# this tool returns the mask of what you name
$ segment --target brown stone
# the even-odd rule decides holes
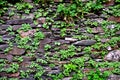
[[[93,28],[92,29],[92,33],[103,33],[104,32],[102,28],[100,27],[95,27]]]
[[[7,74],[9,78],[10,77],[19,77],[20,73],[18,71],[17,73]]]
[[[38,50],[40,52],[44,52],[44,48],[45,44],[47,44],[51,42],[51,39],[47,38],[46,38],[42,40],[41,39],[40,44]]]
[[[29,2],[29,3],[33,1],[31,0],[22,0],[25,2]]]
[[[106,6],[111,6],[115,4],[115,0],[109,0],[103,5]]]
[[[41,24],[45,23],[46,19],[47,18],[41,17],[37,19],[37,22]]]
[[[109,41],[111,39],[107,39],[103,38],[105,39],[101,39],[101,42],[104,43]]]
[[[109,21],[114,21],[120,23],[120,17],[116,17],[112,16],[107,19]]]
[[[35,29],[31,30],[30,30],[26,32],[22,31],[19,32],[19,33],[22,38],[30,36],[33,36],[36,31]]]
[[[14,55],[18,55],[16,56],[23,55],[25,53],[25,49],[19,48],[15,46],[14,46],[12,50],[8,52],[10,53],[8,54]]]

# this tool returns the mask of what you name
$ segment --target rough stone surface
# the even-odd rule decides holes
[[[8,54],[17,55],[18,56],[24,54],[25,53],[25,49],[19,48],[15,46],[14,46],[12,50],[8,52],[10,53]]]
[[[92,29],[92,33],[103,33],[104,32],[102,28],[100,27],[95,27],[93,28]]]
[[[7,44],[3,44],[1,45],[0,46],[0,50],[4,50],[3,51],[10,46]]]
[[[74,43],[73,44],[77,46],[88,46],[92,45],[96,43],[96,40],[80,40],[82,41],[78,41]]]
[[[106,55],[104,59],[108,61],[120,61],[120,50],[114,50],[112,51],[111,51]]]
[[[20,19],[12,20],[8,20],[7,19],[6,24],[12,25],[10,24],[15,25],[13,24],[18,25],[26,23],[30,23],[29,24],[33,22],[34,21],[30,18],[26,19]]]
[[[72,77],[66,77],[61,80],[71,80]]]
[[[32,2],[32,0],[22,0],[25,2]]]
[[[41,17],[37,19],[38,24],[39,23],[43,23],[41,24],[45,23],[46,19],[47,18]]]
[[[78,40],[79,39],[70,38],[66,37],[65,40],[72,42],[74,42]]]
[[[113,74],[109,76],[107,80],[120,80],[120,75],[117,75]]]
[[[22,38],[30,36],[32,37],[36,31],[35,29],[31,30],[30,30],[26,32],[22,31],[19,32],[19,33]]]
[[[0,29],[2,30],[6,29],[11,25],[0,25]]]
[[[3,37],[3,40],[9,40],[14,39],[14,36],[10,35],[3,35],[2,39]]]
[[[120,31],[117,31],[116,34],[119,35],[120,35]]]
[[[40,44],[38,50],[38,51],[43,53],[44,52],[44,48],[45,44],[47,44],[51,42],[51,39],[47,38],[43,39],[41,42],[40,40]]]
[[[114,21],[120,23],[120,17],[116,17],[112,16],[108,18],[108,21]]]
[[[60,72],[60,70],[51,70],[51,71],[47,73],[49,74],[59,74]]]
[[[8,32],[4,30],[0,30],[0,35],[3,35],[7,33]]]
[[[20,25],[13,25],[12,28],[15,32],[17,30],[22,26]]]
[[[113,23],[112,25],[108,25],[107,28],[110,29],[114,29],[115,27],[115,25]]]
[[[28,14],[23,14],[22,16],[25,18],[29,18],[34,19],[34,14],[32,13]]]

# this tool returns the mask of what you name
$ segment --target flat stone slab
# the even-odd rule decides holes
[[[8,52],[10,53],[8,54],[14,55],[18,55],[16,56],[23,55],[25,53],[25,49],[19,48],[15,46],[14,46],[12,50]]]
[[[0,25],[0,30],[2,30],[6,29],[11,25],[5,25],[7,24],[3,25]]]
[[[80,46],[88,46],[92,45],[96,43],[96,40],[80,40],[82,41],[78,41],[74,43],[73,44],[73,45]]]
[[[6,24],[13,25],[18,25],[26,23],[30,23],[29,24],[33,22],[34,21],[30,18],[26,18],[28,19],[20,19],[12,20],[8,20],[7,19]]]

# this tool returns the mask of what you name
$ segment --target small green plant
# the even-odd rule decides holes
[[[0,42],[4,41],[3,40],[1,35],[0,38]]]
[[[112,15],[118,17],[116,16],[120,16],[120,8],[119,10],[120,5],[113,5],[115,6],[110,6],[108,9],[103,11],[103,13],[111,14]]]
[[[20,70],[20,74],[21,78],[28,78],[29,76],[30,75],[26,72],[22,70]]]
[[[87,26],[87,31],[88,33],[92,33],[92,29],[88,27]]]
[[[16,5],[15,5],[18,10],[31,9],[34,7],[29,3],[16,3]]]
[[[27,31],[32,29],[30,25],[31,24],[22,24],[22,27],[18,29],[18,32],[22,30],[26,32]]]
[[[55,46],[56,45],[58,46],[62,44],[59,42],[55,42]]]
[[[61,29],[60,33],[61,32],[60,34],[62,38],[63,37],[66,35],[66,28],[62,28],[64,29]]]
[[[91,53],[92,48],[90,47],[85,47],[84,50],[85,53]]]
[[[25,13],[28,14],[30,13],[30,10],[25,10]]]
[[[44,23],[43,26],[44,27],[42,28],[49,29],[49,25],[46,23]]]
[[[65,6],[65,4],[61,4],[59,5],[58,5],[57,9],[57,13],[58,13],[62,16],[63,16],[65,21],[68,22],[73,21],[73,18],[71,18],[77,16],[77,8],[76,4],[72,4]]]
[[[60,52],[59,53],[62,60],[66,59],[75,55],[76,54],[75,49],[76,51],[76,47],[72,45],[68,46],[68,49],[66,50],[60,50]]]
[[[46,50],[46,51],[50,49],[51,49],[51,45],[47,44],[44,46],[44,50]]]
[[[14,56],[14,60],[19,62],[23,62],[23,57],[16,56],[15,58]]]
[[[99,69],[96,69],[96,71],[90,71],[88,75],[86,76],[88,76],[88,80],[107,80],[105,79],[109,76],[109,72],[105,71],[106,72],[101,73]]]
[[[55,64],[51,64],[53,63],[49,64],[50,69],[51,68],[54,68],[55,66]]]
[[[4,70],[8,73],[12,73],[10,72],[14,73],[18,71],[19,67],[20,66],[16,63],[12,63],[11,65],[10,63],[10,67]]]
[[[73,64],[66,64],[64,65],[64,69],[63,73],[65,76],[69,76],[72,71],[76,71],[77,70],[77,66]]]
[[[85,60],[84,57],[80,57],[82,58],[71,59],[71,62],[76,65],[77,65],[82,68],[83,67],[84,67]]]
[[[37,59],[36,62],[44,64],[47,64],[47,61],[42,59]]]
[[[73,74],[73,76],[71,80],[82,80],[84,76],[85,75],[81,72],[83,71],[78,70],[80,71],[77,71],[77,73]]]
[[[44,34],[41,32],[37,32],[34,34],[35,40],[45,39],[43,38],[45,37]]]

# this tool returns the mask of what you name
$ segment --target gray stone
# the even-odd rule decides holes
[[[79,52],[81,53],[76,53],[75,56],[82,56],[86,53],[84,52]]]
[[[9,27],[11,26],[9,25],[0,25],[0,30],[3,30],[8,28]]]
[[[88,18],[93,18],[91,19],[95,18],[99,18],[97,17],[99,16],[93,13],[88,13],[90,14],[84,15]]]
[[[15,15],[10,18],[14,20],[15,19],[20,19],[20,15],[16,15],[18,14]]]
[[[72,77],[66,77],[61,80],[71,80]]]
[[[60,72],[60,70],[51,70],[51,71],[47,73],[49,74],[59,74]]]
[[[117,31],[116,34],[119,35],[120,35],[120,31]]]
[[[20,25],[13,25],[12,28],[15,32],[17,30],[22,26]]]
[[[48,38],[50,38],[52,36],[52,32],[44,32],[45,36]]]
[[[86,33],[87,31],[87,29],[86,28],[82,28],[78,31],[81,33]]]
[[[107,80],[120,80],[120,75],[117,75],[113,74],[109,76]]]
[[[107,28],[112,29],[116,28],[115,27],[115,25],[113,23],[112,25],[108,25]]]
[[[74,42],[78,40],[79,39],[71,38],[66,37],[65,40],[72,42]]]
[[[20,25],[25,23],[29,23],[29,24],[33,22],[34,21],[30,18],[26,18],[28,19],[20,19],[12,20],[8,20],[7,19],[6,24],[12,25],[16,24],[14,25]]]
[[[108,51],[112,50],[111,46],[108,46],[107,49]]]
[[[102,59],[95,59],[96,62],[102,62],[104,60]]]
[[[91,38],[95,37],[94,36],[94,34],[84,33],[81,35]]]
[[[14,36],[10,35],[4,35],[2,36],[3,40],[10,40],[14,39]]]
[[[120,50],[114,50],[112,51],[111,51],[106,55],[104,59],[108,61],[120,61]]]
[[[70,42],[71,41],[61,40],[56,41],[59,42],[62,44],[69,44]]]
[[[11,55],[7,55],[6,58],[9,62],[12,62],[13,60],[13,56]]]
[[[74,43],[73,44],[73,45],[80,46],[88,46],[92,45],[96,43],[96,40],[80,40],[82,41],[78,41]]]
[[[101,18],[94,18],[96,19],[92,19],[92,21],[95,21],[99,23],[102,23],[103,19]]]
[[[43,25],[39,24],[35,27],[43,27],[41,26]]]
[[[2,35],[6,34],[7,31],[5,30],[0,30],[0,35]]]
[[[104,43],[109,41],[111,39],[106,39],[104,38],[100,40],[102,41],[100,42]]]
[[[0,46],[0,50],[4,50],[3,51],[10,46],[7,44],[3,44],[1,45]]]
[[[23,14],[22,17],[27,18],[35,19],[34,18],[34,14],[32,13],[28,14]]]
[[[92,29],[92,33],[103,33],[104,32],[102,28],[100,27],[95,27],[93,28]]]

